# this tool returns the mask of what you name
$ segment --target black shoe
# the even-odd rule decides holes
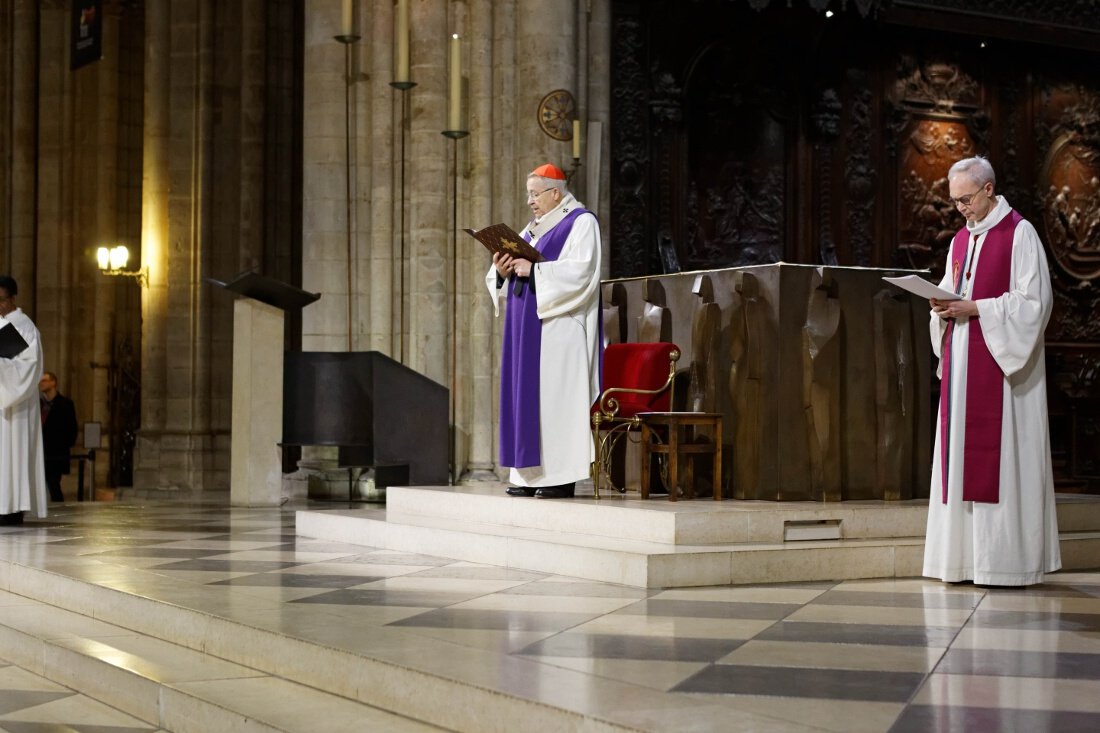
[[[532,497],[536,495],[536,489],[528,487],[523,487],[511,486],[507,488],[506,492],[509,496],[526,497]]]
[[[534,495],[537,498],[547,499],[568,498],[573,498],[575,493],[575,483],[569,483],[556,486],[543,487],[538,489]]]
[[[23,511],[7,514],[0,514],[0,525],[5,526],[19,525],[23,524]]]

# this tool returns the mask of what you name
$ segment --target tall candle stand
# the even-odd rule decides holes
[[[354,33],[343,33],[333,37],[344,46],[345,66],[345,98],[344,102],[345,132],[345,193],[346,215],[347,301],[347,351],[353,351],[353,272],[355,264],[353,260],[352,205],[352,167],[351,144],[351,106],[350,93],[353,82],[352,75],[352,45],[360,40],[361,36]]]
[[[458,255],[457,234],[457,205],[458,157],[457,153],[458,141],[470,134],[467,130],[446,130],[441,133],[452,141],[452,222],[451,231],[452,235],[451,278],[451,320],[450,337],[451,355],[450,400],[451,437],[449,454],[451,485],[457,485],[459,479],[457,461],[457,425],[456,406],[457,374],[457,268]]]
[[[570,170],[566,172],[566,182],[569,190],[579,197],[575,188],[574,183],[580,171],[582,165],[580,157],[574,157]]]
[[[399,220],[399,255],[394,266],[399,272],[399,284],[398,297],[399,307],[398,330],[399,334],[398,361],[405,364],[405,300],[406,282],[405,273],[406,251],[406,143],[409,120],[409,96],[407,92],[418,84],[412,81],[392,81],[389,85],[401,93],[400,149]]]

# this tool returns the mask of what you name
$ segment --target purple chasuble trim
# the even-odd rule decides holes
[[[966,396],[966,411],[963,441],[963,500],[998,504],[1000,470],[1004,375],[986,345],[979,318],[973,317],[970,321],[967,361]],[[973,285],[968,299],[975,300],[998,297],[1009,290],[1014,232],[1022,217],[1013,210],[988,232],[982,246],[982,254],[973,273]],[[952,400],[950,393],[951,341],[955,322],[949,321],[942,350],[943,362],[940,403],[942,491],[943,504],[948,501],[948,457],[950,453],[950,408]],[[955,292],[961,292],[969,235],[965,228],[958,232],[953,241],[948,265],[958,262]]]
[[[517,296],[513,278],[509,280],[501,366],[500,417],[499,431],[500,464],[506,467],[523,468],[541,465],[540,442],[540,412],[541,320],[537,314],[537,277],[533,287],[525,287]],[[536,248],[546,260],[554,261],[558,259],[576,218],[589,211],[579,207],[569,213],[545,235],[540,238]],[[530,233],[524,233],[524,239],[530,242]]]

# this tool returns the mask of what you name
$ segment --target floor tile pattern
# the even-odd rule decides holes
[[[151,733],[155,728],[98,702],[7,662],[0,657],[0,730],[9,733]]]
[[[492,653],[501,670],[523,669],[532,678],[508,683],[539,700],[543,684],[564,670],[647,689],[664,726],[678,709],[686,723],[699,703],[728,714],[730,720],[754,719],[773,731],[1100,731],[1100,571],[1051,574],[1043,585],[1021,589],[945,584],[920,578],[644,591],[566,577],[295,537],[293,509],[238,509],[207,502],[86,504],[57,507],[49,519],[0,529],[0,559],[80,567],[89,579],[170,593],[173,602],[246,612],[253,602],[256,622],[341,644],[331,629],[333,617],[365,633],[348,635],[347,649],[369,654],[372,629],[387,630],[387,651],[393,654],[393,632],[408,640],[410,665],[418,664],[426,643],[437,644],[440,656],[460,646]],[[150,727],[0,660],[0,732],[41,733],[48,731],[149,731]],[[310,613],[323,614],[312,628]]]

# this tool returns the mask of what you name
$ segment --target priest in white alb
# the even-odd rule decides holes
[[[952,242],[941,288],[957,293],[959,300],[931,300],[931,341],[940,362],[941,395],[933,461],[923,574],[950,582],[972,581],[978,585],[1023,586],[1042,582],[1044,575],[1061,567],[1047,414],[1044,334],[1053,303],[1046,255],[1034,227],[994,192],[995,174],[987,159],[976,157],[958,161],[948,172],[949,196],[967,220]]]
[[[509,467],[510,495],[553,499],[574,497],[575,482],[588,477],[595,450],[588,427],[589,409],[599,394],[601,348],[599,306],[601,239],[597,219],[567,191],[565,174],[553,164],[544,164],[528,175],[526,200],[535,218],[519,234],[541,254],[539,263],[496,253],[485,279],[497,313],[501,299],[507,299],[501,367],[500,430],[500,466]]]
[[[38,385],[43,373],[43,356],[39,333],[33,322],[15,303],[18,290],[16,281],[10,276],[0,275],[0,329],[11,326],[22,340],[17,342],[22,350],[9,356],[0,356],[0,525],[20,524],[26,511],[40,518],[46,516],[47,494],[44,471],[44,456],[41,434],[41,417]],[[15,338],[9,330],[3,338],[9,348]]]

